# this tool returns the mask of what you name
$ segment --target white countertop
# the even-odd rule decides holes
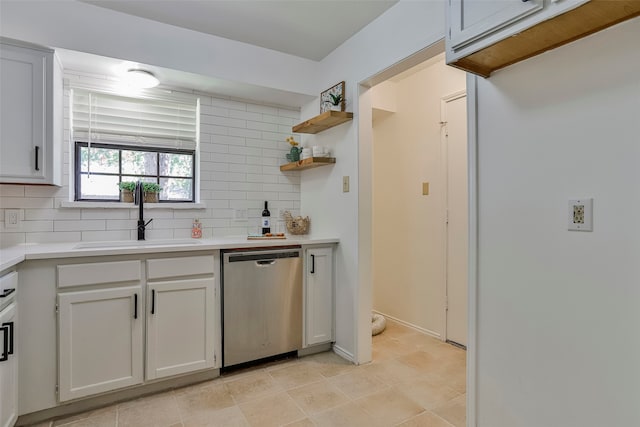
[[[10,268],[25,260],[81,257],[138,254],[211,250],[243,248],[256,248],[280,246],[321,244],[331,244],[340,242],[338,238],[330,237],[289,236],[285,239],[248,240],[246,236],[229,236],[210,239],[198,239],[150,240],[138,243],[137,241],[113,242],[83,242],[61,243],[24,244],[0,250],[0,271]]]

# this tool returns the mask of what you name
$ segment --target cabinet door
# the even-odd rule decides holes
[[[189,279],[148,283],[147,306],[147,379],[160,378],[207,368],[214,368],[214,324],[215,320],[214,301],[214,277],[209,278]]]
[[[329,342],[333,341],[333,252],[332,247],[326,248],[316,248],[306,250],[305,287],[305,346]]]
[[[44,157],[47,146],[46,111],[44,107],[46,99],[46,77],[47,57],[53,55],[46,52],[2,44],[0,51],[0,113],[0,169],[3,182],[44,183],[45,173]]]
[[[59,401],[64,401],[142,383],[143,379],[143,323],[144,313],[142,309],[141,286],[132,286],[97,290],[63,293],[58,293],[59,316]]]
[[[17,374],[18,370],[17,361],[17,341],[15,337],[16,329],[15,322],[17,318],[16,313],[16,302],[6,307],[0,314],[0,355],[0,359],[5,359],[0,362],[0,427],[12,427],[17,419],[17,404],[18,382]]]
[[[543,9],[543,0],[449,0],[449,37],[451,46],[454,50],[465,46],[487,35],[536,12]]]

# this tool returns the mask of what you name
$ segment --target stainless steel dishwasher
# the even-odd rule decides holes
[[[223,367],[234,365],[297,350],[302,347],[302,263],[301,250],[298,246],[280,249],[262,250],[223,251],[222,281],[223,303]]]

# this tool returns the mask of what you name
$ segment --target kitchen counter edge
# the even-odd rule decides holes
[[[0,249],[0,271],[7,270],[25,260],[65,258],[101,256],[147,254],[170,252],[182,252],[249,248],[264,248],[280,246],[330,244],[339,243],[339,239],[334,237],[287,237],[287,239],[267,240],[249,240],[242,236],[234,236],[209,239],[199,239],[197,244],[186,244],[182,243],[173,245],[168,243],[157,246],[130,246],[116,247],[116,243],[109,247],[73,248],[81,242],[60,243],[26,244]]]

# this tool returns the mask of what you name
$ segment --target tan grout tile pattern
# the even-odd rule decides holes
[[[214,380],[129,401],[50,422],[40,423],[36,427],[228,427],[260,427],[277,426],[300,427],[322,426],[333,427],[345,426],[352,427],[464,427],[466,420],[466,394],[465,351],[391,321],[387,321],[387,330],[373,338],[373,362],[356,367],[330,351],[297,359],[276,362],[225,375]]]

